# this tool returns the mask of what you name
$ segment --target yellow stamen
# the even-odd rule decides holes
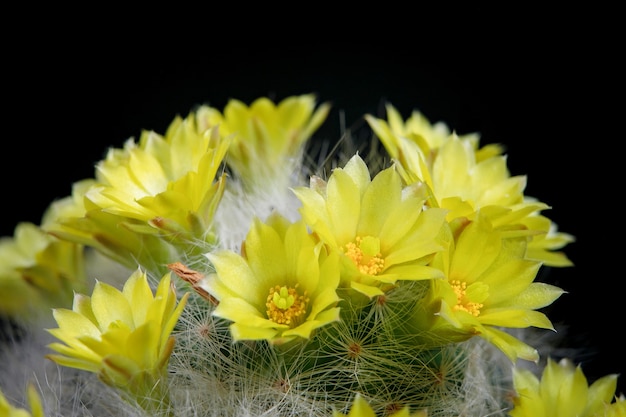
[[[482,303],[472,302],[466,299],[466,295],[467,283],[456,280],[451,280],[450,284],[455,293],[457,297],[457,304],[453,308],[454,311],[464,311],[476,317],[478,317],[480,313],[480,309],[484,306]]]
[[[362,274],[376,275],[383,270],[385,261],[380,251],[380,239],[370,236],[365,237],[356,237],[355,241],[345,245],[344,253],[353,261]]]
[[[298,320],[306,311],[306,307],[309,300],[306,290],[303,295],[299,295],[295,288],[277,285],[269,290],[269,294],[266,301],[267,315],[269,319],[279,324],[285,324],[293,327],[297,324]]]

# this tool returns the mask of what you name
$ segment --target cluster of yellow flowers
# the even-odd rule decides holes
[[[276,415],[416,417],[506,415],[513,417],[626,416],[626,397],[615,395],[617,375],[609,375],[589,385],[580,369],[567,360],[547,362],[541,378],[520,364],[540,362],[540,354],[519,329],[555,330],[542,310],[563,295],[563,289],[535,280],[541,267],[567,267],[573,264],[561,250],[573,240],[542,213],[550,206],[525,195],[526,176],[510,176],[502,145],[479,146],[479,134],[458,135],[442,123],[432,124],[417,110],[406,120],[389,104],[386,120],[367,114],[364,118],[385,151],[367,156],[356,150],[329,155],[330,169],[307,159],[307,145],[330,111],[330,104],[318,104],[313,94],[289,97],[277,103],[261,97],[248,106],[235,99],[222,111],[203,104],[184,118],[176,117],[164,135],[146,131],[109,152],[96,166],[94,177],[75,182],[71,196],[52,202],[39,225],[19,223],[14,236],[0,241],[0,314],[29,328],[51,313],[58,327],[45,330],[55,341],[47,345],[49,363],[94,374],[114,398],[129,415]],[[11,416],[63,415],[69,411],[29,385],[27,398],[14,407],[0,391],[0,411]],[[89,280],[96,255],[128,271],[121,289],[105,279]]]

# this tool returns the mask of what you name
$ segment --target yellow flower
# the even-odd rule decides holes
[[[84,179],[73,184],[71,195],[54,201],[47,208],[41,228],[51,235],[63,241],[72,242],[94,249],[108,258],[125,266],[130,269],[134,269],[139,265],[145,269],[159,271],[164,261],[179,256],[168,242],[157,235],[135,232],[133,227],[138,227],[135,220],[121,218],[114,214],[109,213],[96,206],[85,197],[85,193],[96,183],[96,179]]]
[[[418,146],[421,153],[427,157],[425,161],[430,161],[436,152],[448,139],[453,132],[444,122],[431,123],[425,115],[415,109],[405,122],[401,115],[393,105],[386,104],[387,121],[375,118],[371,115],[365,115],[368,124],[372,127],[392,158],[402,161],[404,148],[402,141],[406,140]],[[476,152],[477,159],[481,160],[496,155],[502,154],[503,148],[497,144],[490,144],[478,150],[480,136],[476,133],[459,136],[463,141],[470,143]]]
[[[447,280],[431,280],[429,293],[417,306],[414,324],[421,329],[442,337],[444,341],[462,341],[477,335],[494,344],[514,362],[518,358],[534,361],[539,360],[537,351],[499,328],[525,328],[531,326],[547,329],[553,329],[551,322],[544,314],[536,310],[549,305],[563,293],[562,289],[545,283],[533,282],[541,265],[540,262],[525,259],[526,238],[503,238],[503,233],[493,228],[488,219],[479,215],[475,221],[458,221],[451,224],[448,250],[437,254],[431,265],[442,270]]]
[[[73,292],[82,290],[86,284],[83,246],[60,240],[44,232],[40,227],[28,222],[21,222],[16,226],[13,237],[0,237],[0,313],[20,320],[42,313],[48,314],[51,307],[67,306],[71,304]]]
[[[511,417],[622,417],[626,416],[626,398],[622,395],[618,398],[614,397],[617,384],[617,374],[611,374],[598,379],[593,384],[589,385],[580,365],[575,367],[569,359],[563,359],[557,363],[549,357],[546,366],[542,372],[541,381],[529,370],[520,368],[514,368],[513,379],[516,396],[513,401],[514,407],[508,412]]]
[[[571,262],[562,252],[555,252],[574,240],[572,235],[557,232],[556,227],[551,221],[538,213],[551,207],[525,195],[526,176],[511,176],[506,163],[506,156],[502,154],[502,147],[498,145],[488,145],[479,149],[479,136],[475,134],[460,136],[450,132],[445,125],[439,124],[434,127],[416,111],[404,124],[396,109],[388,104],[387,109],[389,122],[367,115],[366,119],[392,158],[398,161],[403,178],[407,183],[424,182],[433,194],[429,204],[450,210],[446,218],[450,221],[459,217],[472,218],[478,210],[490,218],[494,226],[506,229],[513,227],[519,235],[523,229],[531,239],[528,248],[529,258],[539,260],[550,266],[572,266]]]
[[[138,144],[129,138],[123,149],[111,148],[104,159],[96,165],[96,178],[82,180],[74,185],[72,195],[52,204],[45,229],[59,238],[91,246],[108,256],[132,268],[139,266],[152,269],[155,265],[163,265],[184,252],[187,256],[203,254],[217,242],[213,219],[224,191],[225,175],[216,178],[230,143],[229,139],[221,139],[216,128],[206,128],[191,113],[185,120],[177,116],[170,125],[165,136],[152,132],[143,131]],[[198,253],[189,254],[190,247]]]
[[[206,106],[201,107],[197,112],[199,120],[204,120],[208,126],[218,126],[221,137],[232,137],[233,141],[226,162],[233,170],[236,176],[249,186],[266,188],[267,184],[274,184],[290,177],[295,166],[294,163],[300,159],[306,142],[327,118],[331,104],[325,103],[316,108],[316,100],[313,94],[297,96],[290,96],[275,104],[269,98],[263,97],[257,99],[249,106],[238,100],[233,99],[228,102],[222,114],[216,109]]]
[[[420,188],[416,186],[402,187],[401,178],[393,167],[382,170],[372,180],[367,166],[357,153],[348,162],[344,168],[335,168],[327,183],[317,177],[312,178],[310,187],[298,187],[293,190],[302,203],[300,210],[302,217],[317,236],[333,250],[342,253],[342,281],[344,285],[370,297],[382,294],[399,280],[422,280],[442,277],[441,271],[426,265],[435,253],[443,248],[438,238],[445,220],[445,210],[434,208],[423,210],[424,198]]]
[[[123,149],[110,149],[105,160],[99,162],[96,167],[97,183],[84,194],[86,198],[105,211],[125,218],[136,219],[149,224],[152,228],[179,232],[188,231],[194,237],[202,236],[211,225],[214,212],[223,191],[223,178],[215,181],[218,170],[227,151],[230,141],[220,139],[216,129],[203,130],[198,127],[193,113],[183,120],[179,116],[171,123],[164,137],[154,132],[143,131],[138,144],[129,138]]]
[[[91,297],[79,294],[75,295],[72,309],[53,309],[53,315],[59,327],[47,331],[63,343],[53,343],[48,346],[57,353],[46,355],[49,359],[63,366],[80,369],[95,373],[107,384],[124,390],[136,396],[149,398],[156,382],[163,378],[174,344],[174,338],[170,335],[180,315],[188,297],[187,292],[176,305],[176,293],[170,282],[170,273],[163,276],[153,297],[146,274],[138,269],[129,278],[121,291],[103,282],[97,281]],[[162,381],[159,385],[163,390],[165,385]]]
[[[348,414],[344,414],[336,410],[333,413],[333,417],[376,417],[375,413],[366,400],[358,392],[354,399],[353,403]],[[385,417],[427,417],[427,412],[424,410],[418,411],[411,413],[408,405],[399,410],[394,412],[384,414]]]
[[[29,384],[27,388],[27,399],[30,412],[25,409],[12,406],[8,401],[0,389],[0,416],[9,417],[45,417],[44,411],[39,394],[33,384]]]
[[[266,223],[256,219],[245,240],[241,255],[224,250],[206,254],[217,271],[199,285],[220,302],[212,314],[231,321],[231,333],[234,340],[244,340],[265,339],[277,345],[298,338],[309,338],[314,330],[337,320],[339,316],[338,297],[336,291],[339,281],[338,259],[336,254],[327,254],[325,249],[307,230],[305,224],[301,221],[291,224],[283,217],[275,214],[269,217]]]

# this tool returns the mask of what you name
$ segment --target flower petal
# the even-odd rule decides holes
[[[98,324],[102,332],[106,331],[111,323],[118,321],[125,323],[130,328],[134,328],[135,325],[133,320],[132,309],[127,300],[119,290],[108,284],[98,281],[95,285],[91,298],[91,304],[94,315],[98,321]]]

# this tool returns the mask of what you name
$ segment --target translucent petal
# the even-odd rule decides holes
[[[325,242],[333,247],[337,247],[337,244],[331,223],[327,210],[326,201],[322,195],[312,189],[303,187],[297,187],[292,190],[298,199],[301,201],[302,205],[299,210],[303,219],[308,224],[314,227],[317,235]]]
[[[383,226],[387,220],[396,210],[396,206],[400,204],[401,194],[401,185],[400,178],[393,168],[387,168],[374,177],[370,184],[364,192],[361,204],[361,210],[358,228],[360,235],[365,236],[369,235],[379,237],[381,233]],[[407,229],[406,219],[402,219],[405,229]]]
[[[547,306],[551,304],[563,294],[567,292],[562,289],[552,285],[539,282],[534,282],[527,287],[524,291],[515,297],[507,301],[507,304],[521,308],[530,309],[539,309]]]
[[[208,280],[206,284],[208,291],[215,296],[219,301],[231,295],[235,295],[248,300],[256,300],[257,303],[259,298],[263,300],[269,290],[269,285],[260,286],[254,274],[246,262],[240,255],[227,251],[214,252],[206,255],[215,268],[217,273],[217,281],[214,286],[212,280]]]
[[[286,251],[283,241],[274,228],[256,219],[245,240],[245,247],[247,260],[248,264],[254,275],[255,284],[249,283],[243,284],[252,287],[259,291],[267,290],[275,284],[283,285],[288,282],[279,282],[288,278],[290,272],[285,261],[286,257]],[[250,298],[245,295],[244,298]]]
[[[95,285],[91,298],[91,303],[94,314],[98,322],[101,331],[106,331],[111,323],[119,320],[123,322],[130,328],[134,328],[132,309],[127,300],[119,290],[108,284],[98,281]]]
[[[340,169],[336,169],[328,182],[327,191],[327,208],[331,226],[337,242],[342,245],[352,241],[356,237],[358,223],[361,212],[361,198],[360,191],[353,180],[347,173]]]
[[[318,328],[333,322],[340,320],[339,313],[339,308],[332,308],[322,312],[316,316],[314,320],[308,320],[292,329],[284,330],[281,335],[284,337],[298,336],[306,339],[310,338],[313,331]]]
[[[153,296],[152,291],[148,283],[146,274],[140,270],[135,270],[124,285],[122,292],[132,307],[133,325],[138,326],[146,321],[146,316],[150,305],[153,300]]]
[[[359,190],[361,197],[365,191],[371,183],[371,179],[368,167],[361,157],[357,153],[351,157],[345,165],[343,169],[338,169],[338,171],[342,171],[346,173],[354,182]]]
[[[506,332],[492,327],[484,327],[479,336],[498,347],[514,364],[518,358],[534,362],[539,361],[539,355],[536,349],[530,346]]]
[[[65,355],[49,354],[45,357],[62,366],[83,370],[95,373],[99,372],[100,366],[100,360],[97,362],[84,360],[84,358]]]
[[[95,338],[100,338],[100,328],[88,318],[74,311],[67,309],[59,308],[57,309],[53,309],[53,316],[59,327],[59,331],[55,332],[55,337],[59,338],[64,341],[82,336],[89,336]]]
[[[276,329],[267,327],[265,328],[253,326],[246,325],[241,323],[233,323],[230,327],[231,335],[235,341],[242,340],[272,340],[280,333]]]
[[[516,309],[486,309],[480,312],[479,320],[482,324],[496,326],[514,328],[524,328],[532,326],[539,328],[554,330],[553,326],[551,322],[544,313],[530,310]]]
[[[158,355],[160,352],[161,343],[164,343],[167,339],[161,341],[161,335],[160,328],[151,323],[145,323],[137,328],[130,334],[125,343],[126,347],[125,351],[127,355],[139,368],[148,370],[156,368],[158,361]]]
[[[265,311],[262,312],[252,305],[244,300],[239,298],[228,298],[220,302],[213,313],[214,316],[225,318],[236,323],[251,327],[270,328],[287,328],[288,326],[275,323],[269,320],[265,314]]]
[[[336,288],[327,288],[322,291],[318,293],[312,301],[311,309],[309,314],[309,318],[316,319],[319,314],[324,310],[331,306],[336,305],[340,299],[336,292]]]
[[[399,240],[406,236],[410,231],[420,215],[421,211],[420,204],[422,200],[415,198],[410,198],[397,203],[392,207],[383,211],[379,212],[378,216],[382,216],[384,223],[380,228],[380,232],[375,235],[380,238],[383,253],[389,253]],[[398,262],[403,262],[400,258]]]
[[[505,262],[498,262],[484,274],[480,277],[482,282],[490,287],[490,296],[489,303],[494,305],[505,304],[509,304],[510,300],[527,290],[529,286],[535,278],[540,268],[541,264],[535,262],[518,259]]]

